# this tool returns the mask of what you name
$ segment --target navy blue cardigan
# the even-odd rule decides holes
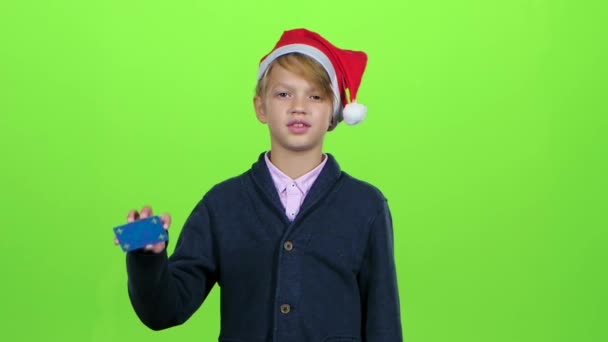
[[[392,222],[386,199],[378,189],[343,172],[332,155],[328,153],[328,161],[306,197],[299,213],[292,223],[287,218],[262,154],[250,170],[215,186],[204,196],[190,214],[179,236],[174,253],[169,258],[166,252],[161,254],[127,253],[127,262],[129,298],[138,316],[145,325],[156,331],[184,323],[202,304],[216,282],[221,289],[221,329],[219,340],[226,342],[331,342],[343,341],[388,342],[402,341],[398,287],[394,257]]]

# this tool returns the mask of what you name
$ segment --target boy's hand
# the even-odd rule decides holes
[[[150,206],[146,206],[142,208],[141,213],[134,210],[129,211],[127,218],[129,224],[137,220],[144,219],[153,216],[153,211]],[[162,242],[155,244],[151,245],[147,245],[144,249],[146,251],[151,251],[158,254],[164,251],[166,247],[166,242]],[[163,228],[168,231],[171,223],[171,217],[168,213],[164,213],[161,218],[163,224]],[[114,240],[115,245],[119,245],[119,241],[116,237]]]

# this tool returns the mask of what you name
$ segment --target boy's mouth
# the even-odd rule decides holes
[[[294,119],[289,121],[288,125],[287,125],[290,132],[294,134],[305,134],[308,130],[311,125],[307,121],[300,119]]]
[[[307,121],[300,119],[292,119],[294,120],[290,120],[287,126],[290,127],[299,128],[308,127],[312,126]]]

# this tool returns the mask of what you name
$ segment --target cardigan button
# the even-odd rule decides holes
[[[286,251],[290,251],[293,250],[293,243],[290,241],[286,241],[283,246]]]
[[[282,304],[280,307],[280,309],[281,313],[286,314],[288,314],[291,310],[291,306],[288,304]]]

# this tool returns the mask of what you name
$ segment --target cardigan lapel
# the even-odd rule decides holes
[[[320,201],[327,196],[341,176],[341,170],[339,165],[332,154],[326,153],[328,159],[323,169],[313,184],[303,202],[300,210],[294,222],[298,221],[302,218]]]
[[[253,182],[256,184],[268,201],[277,212],[287,226],[290,223],[286,215],[272,178],[264,159],[265,151],[259,155],[257,162],[252,165],[251,172]]]
[[[341,173],[340,167],[333,155],[326,153],[328,159],[321,172],[311,187],[303,202],[300,210],[294,221],[291,223],[285,214],[284,209],[269,171],[264,159],[265,151],[259,155],[257,162],[252,165],[251,172],[253,181],[258,187],[283,220],[286,225],[292,225],[306,215],[320,200],[324,198],[333,187],[340,177]]]

